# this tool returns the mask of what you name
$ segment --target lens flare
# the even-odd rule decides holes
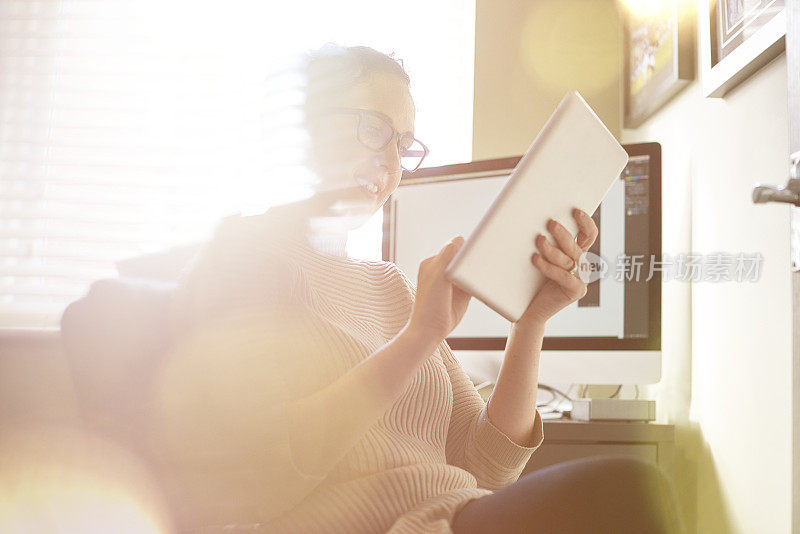
[[[591,94],[617,83],[620,74],[619,47],[619,25],[617,12],[612,3],[592,0],[567,0],[559,2],[546,2],[534,3],[523,27],[520,50],[523,65],[528,75],[539,80],[538,85],[551,87],[554,94],[562,94],[565,89],[576,89],[587,94]]]
[[[4,429],[0,446],[0,532],[51,533],[90,533],[111,532],[123,534],[165,534],[171,531],[160,493],[141,461],[122,449],[97,437],[66,429],[41,428],[27,429]]]

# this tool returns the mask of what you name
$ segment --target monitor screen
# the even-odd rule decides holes
[[[595,274],[584,297],[561,311],[547,322],[543,350],[660,350],[661,255],[660,168],[660,145],[655,143],[625,145],[630,160],[592,217],[599,228],[599,236],[589,250]],[[507,181],[519,158],[515,157],[424,169],[405,176],[384,210],[383,260],[395,262],[415,284],[419,262],[434,254],[455,234],[468,236]],[[472,299],[466,315],[446,341],[456,350],[503,350],[510,323],[476,299]]]

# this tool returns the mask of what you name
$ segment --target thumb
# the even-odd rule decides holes
[[[441,250],[439,254],[439,259],[443,261],[445,265],[449,263],[459,251],[464,242],[464,237],[457,235],[448,242]]]
[[[470,301],[472,295],[462,289],[454,283],[452,283],[452,287],[453,297],[454,301],[458,303],[463,303],[465,304]]]

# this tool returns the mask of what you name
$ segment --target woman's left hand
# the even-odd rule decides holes
[[[574,266],[578,265],[581,254],[588,250],[597,238],[598,228],[590,216],[577,208],[572,211],[579,227],[577,241],[563,225],[552,219],[548,223],[547,227],[557,244],[553,244],[542,233],[536,236],[535,241],[539,252],[532,255],[532,262],[547,279],[515,326],[532,323],[541,325],[563,308],[583,297],[587,291],[587,285],[579,277],[577,272],[571,272]]]

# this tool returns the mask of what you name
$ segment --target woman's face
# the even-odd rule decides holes
[[[375,151],[358,140],[359,113],[351,110],[365,110],[370,112],[362,125],[362,133],[369,133],[372,129],[383,128],[389,132],[382,120],[391,125],[397,133],[414,135],[414,105],[406,83],[395,75],[380,73],[373,75],[368,81],[355,86],[345,94],[336,95],[334,108],[352,111],[334,111],[321,117],[312,129],[314,148],[313,165],[321,179],[317,187],[317,194],[329,195],[333,201],[331,208],[336,214],[358,216],[365,220],[379,209],[398,186],[402,172],[396,136],[383,150]]]

